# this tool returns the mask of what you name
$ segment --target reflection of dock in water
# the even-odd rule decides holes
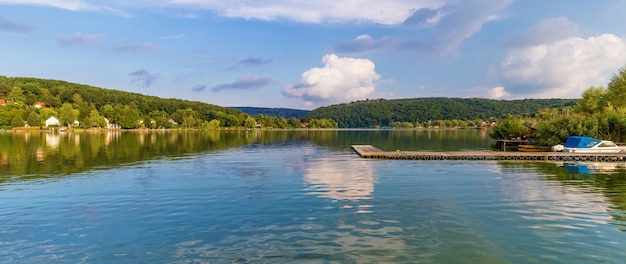
[[[491,151],[447,151],[443,152],[423,151],[384,151],[370,145],[352,145],[352,149],[362,158],[379,159],[414,160],[488,160],[523,161],[582,161],[605,162],[621,162],[626,161],[626,153],[576,153],[554,152],[513,152]]]

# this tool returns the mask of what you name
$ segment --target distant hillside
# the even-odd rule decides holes
[[[179,109],[192,108],[192,109],[203,113],[211,111],[219,111],[228,114],[238,115],[241,111],[224,107],[201,102],[170,98],[163,98],[116,90],[102,88],[56,80],[52,80],[33,78],[24,78],[18,77],[8,78],[0,75],[0,97],[4,97],[9,93],[12,88],[16,86],[21,88],[26,96],[26,103],[31,104],[36,100],[41,101],[45,101],[49,106],[60,107],[63,102],[74,102],[74,94],[79,94],[85,102],[93,103],[97,109],[107,104],[115,105],[118,104],[129,104],[134,103],[139,110],[143,113],[148,113],[155,110],[161,110],[168,113],[172,113]]]
[[[93,119],[99,122],[102,117],[106,117],[112,122],[122,124],[122,128],[134,128],[139,126],[139,121],[147,116],[156,121],[156,127],[170,127],[169,118],[186,127],[191,127],[205,124],[214,119],[220,121],[219,126],[242,126],[247,116],[242,111],[201,102],[176,99],[169,99],[116,90],[107,89],[57,80],[50,80],[34,78],[8,77],[0,76],[0,99],[16,102],[13,106],[0,109],[0,126],[9,126],[12,122],[14,127],[20,124],[21,120],[15,116],[19,113],[22,118],[26,119],[34,110],[28,107],[37,102],[43,102],[47,111],[35,111],[30,123],[36,123],[35,118],[45,119],[52,115],[64,116],[61,111],[63,105],[67,104],[77,110],[76,117],[71,117],[85,123],[85,127],[102,126],[93,122],[83,122]]]
[[[443,98],[423,98],[388,100],[383,99],[362,101],[317,108],[308,113],[304,118],[326,118],[336,120],[340,128],[359,128],[382,127],[390,126],[390,122],[400,122],[423,123],[432,120],[479,120],[490,121],[510,115],[532,116],[539,110],[546,108],[562,108],[575,105],[577,99],[539,99],[509,100],[496,100],[476,98]]]
[[[272,117],[283,117],[287,118],[291,117],[300,118],[311,111],[305,110],[294,109],[284,108],[271,108],[249,107],[230,107],[232,108],[240,110],[256,118],[260,114]]]

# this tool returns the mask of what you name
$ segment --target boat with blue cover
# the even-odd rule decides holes
[[[584,136],[570,136],[563,145],[558,145],[551,147],[555,151],[560,151],[574,153],[626,153],[626,147],[622,146],[619,146],[613,142],[608,140],[601,140],[590,137]]]

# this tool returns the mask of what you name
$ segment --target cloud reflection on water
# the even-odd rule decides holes
[[[302,163],[303,167],[303,177],[305,182],[311,185],[307,186],[308,193],[319,195],[320,197],[329,198],[337,200],[349,200],[354,201],[365,200],[369,200],[374,190],[375,185],[378,180],[371,162],[366,160],[356,160],[353,162],[338,162],[336,158],[332,157],[320,157],[305,163]]]

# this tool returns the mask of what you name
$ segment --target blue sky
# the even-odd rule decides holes
[[[626,63],[626,0],[585,1],[573,0],[467,0],[320,0],[316,1],[282,0],[0,0],[0,75],[12,77],[31,77],[63,80],[111,89],[121,90],[168,98],[179,98],[226,106],[282,107],[305,109],[359,100],[385,98],[447,97],[509,99],[538,98],[577,98],[590,86],[605,86]]]

